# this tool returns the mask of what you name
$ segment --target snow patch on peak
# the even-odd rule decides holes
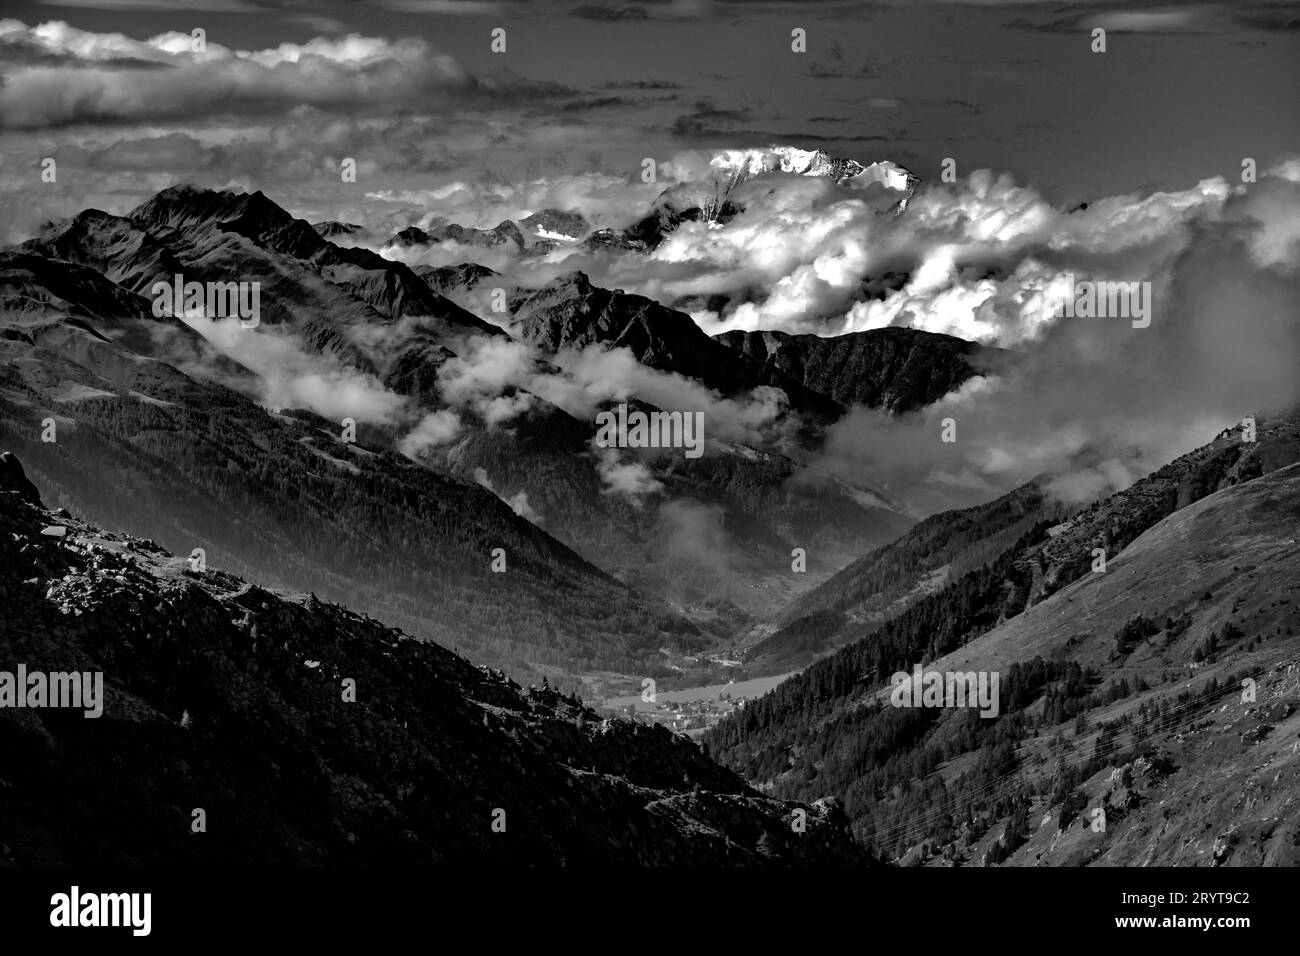
[[[710,164],[718,172],[746,178],[776,171],[807,176],[832,178],[840,183],[866,175],[869,181],[878,181],[892,189],[907,190],[909,185],[918,181],[918,177],[900,165],[888,161],[864,164],[856,160],[835,157],[820,149],[803,149],[798,147],[774,145],[764,148],[724,150],[711,157]]]
[[[749,177],[775,171],[804,175],[827,176],[834,172],[834,160],[822,150],[808,150],[785,146],[775,146],[762,149],[724,150],[712,157],[709,164],[720,172]]]
[[[711,157],[710,164],[717,179],[726,179],[724,197],[746,180],[766,173],[777,172],[832,179],[838,185],[866,186],[875,183],[906,195],[898,203],[897,212],[901,213],[907,206],[920,182],[919,177],[901,165],[888,161],[882,161],[865,164],[853,159],[835,157],[821,149],[804,149],[792,146],[775,145],[764,148],[722,150]]]
[[[576,242],[579,237],[575,237],[568,234],[549,230],[543,227],[535,229],[535,235],[540,239],[567,243]]]
[[[856,175],[851,178],[854,183],[868,184],[876,181],[890,189],[900,191],[912,191],[919,179],[907,169],[892,162],[885,161],[873,163],[865,167]]]

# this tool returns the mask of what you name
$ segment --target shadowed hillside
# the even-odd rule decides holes
[[[0,747],[6,755],[0,814],[3,861],[10,864],[302,864],[569,865],[860,864],[870,861],[850,839],[839,804],[797,805],[760,796],[681,737],[625,721],[603,721],[577,701],[545,686],[525,691],[501,674],[314,596],[271,591],[221,571],[199,571],[147,540],[106,532],[43,506],[16,459],[0,458],[0,587],[4,601],[0,648],[6,668],[104,673],[103,716],[88,719],[78,710],[0,709]],[[195,808],[204,811],[205,832],[192,832]],[[803,833],[791,825],[797,809],[807,814]]]

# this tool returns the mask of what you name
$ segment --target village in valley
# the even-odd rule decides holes
[[[677,690],[655,690],[648,686],[640,693],[603,698],[600,709],[617,716],[649,724],[660,724],[675,732],[697,738],[724,717],[743,709],[747,702],[766,693],[790,675],[778,675]]]

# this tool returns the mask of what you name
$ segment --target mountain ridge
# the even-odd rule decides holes
[[[857,639],[806,668],[706,734],[712,753],[766,791],[790,797],[811,786],[843,796],[857,836],[885,857],[910,865],[1088,865],[1180,865],[1227,858],[1237,810],[1219,797],[1221,778],[1264,787],[1268,806],[1281,811],[1289,756],[1282,744],[1300,730],[1290,711],[1269,709],[1300,688],[1289,666],[1300,659],[1296,532],[1300,527],[1300,413],[1259,418],[1259,441],[1246,443],[1234,428],[1133,486],[1062,521],[1041,520],[996,556],[854,635]],[[889,706],[890,675],[917,666],[941,672],[1000,673],[1002,709],[989,721],[961,708],[902,709]],[[1243,863],[1295,860],[1284,844],[1300,827],[1292,808],[1277,826],[1262,828],[1275,847],[1262,857],[1252,848],[1238,850]],[[1078,814],[1101,801],[1120,836],[1093,836]],[[1247,676],[1260,685],[1260,703],[1229,707]],[[1172,828],[1161,824],[1159,807],[1179,806],[1192,822]],[[1109,533],[1105,569],[1089,568],[1100,529]],[[799,620],[835,631],[845,622],[816,611]],[[1251,754],[1262,739],[1272,762],[1261,767]],[[1190,812],[1208,802],[1215,813],[1202,819]],[[1074,554],[1088,561],[1078,573]]]

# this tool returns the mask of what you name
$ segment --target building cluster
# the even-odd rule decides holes
[[[639,709],[635,703],[620,708],[626,715],[643,723],[664,725],[675,732],[686,733],[701,732],[712,726],[725,716],[743,708],[746,699],[723,692],[721,697],[688,702],[659,700],[650,711]]]

